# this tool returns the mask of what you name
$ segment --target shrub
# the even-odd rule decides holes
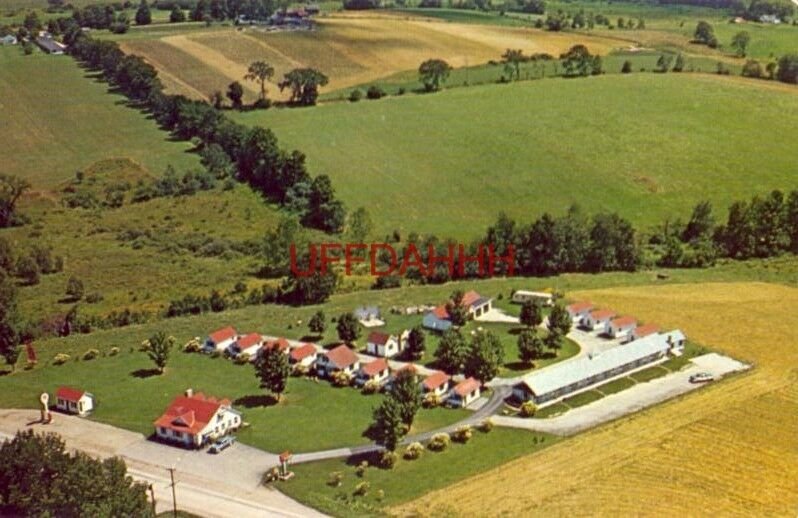
[[[240,353],[235,357],[234,362],[235,364],[240,365],[246,365],[250,363],[251,356],[247,353]]]
[[[270,108],[272,103],[269,99],[257,99],[253,104],[253,108],[258,109],[266,109]]]
[[[364,384],[362,388],[362,394],[367,395],[373,394],[379,391],[380,386],[379,382],[374,380],[370,380]]]
[[[442,400],[441,396],[432,393],[428,393],[425,397],[423,401],[424,408],[436,408],[442,404]]]
[[[366,496],[370,488],[370,484],[368,481],[364,481],[357,484],[353,493],[354,496]]]
[[[53,365],[61,365],[65,363],[70,360],[70,355],[63,353],[59,353],[57,354],[56,354],[53,360]]]
[[[348,98],[350,102],[357,102],[361,100],[363,96],[362,90],[356,89],[350,93],[349,98]]]
[[[364,460],[356,467],[355,472],[357,476],[362,478],[365,474],[366,470],[369,466],[369,462]]]
[[[385,495],[384,490],[380,489],[381,490],[376,491],[374,499],[381,502],[384,498]]]
[[[628,60],[625,60],[623,64],[621,69],[621,73],[627,74],[632,72],[632,62]]]
[[[332,487],[338,487],[342,484],[343,478],[343,473],[338,471],[330,473],[327,484]]]
[[[380,467],[384,469],[389,469],[387,470],[393,469],[398,459],[398,455],[392,451],[385,450],[382,454],[380,460]]]
[[[385,91],[377,85],[373,85],[368,88],[366,95],[368,99],[372,100],[376,100],[381,98],[385,95]]]
[[[437,451],[435,452],[443,451],[447,449],[450,443],[450,436],[446,433],[437,433],[432,437],[427,446],[431,451]]]
[[[332,377],[332,382],[334,386],[339,387],[345,387],[351,385],[351,376],[343,371],[339,371],[334,373]]]
[[[405,94],[406,93],[406,89],[404,87],[400,87],[397,91],[397,95],[399,95],[400,96]]]
[[[521,405],[519,415],[525,418],[532,417],[536,414],[537,409],[536,405],[531,401],[526,401]]]
[[[308,366],[304,365],[298,364],[294,366],[292,371],[292,375],[296,377],[301,377],[306,376],[309,374],[309,370]]]
[[[463,443],[467,443],[471,439],[472,435],[472,430],[470,426],[466,425],[457,428],[452,434],[452,440],[456,442]]]
[[[99,350],[95,349],[89,349],[82,355],[82,359],[85,361],[92,360],[98,357],[100,353],[99,354]]]
[[[102,294],[98,292],[93,292],[88,294],[85,298],[85,302],[92,304],[96,303],[101,302],[104,298]]]
[[[114,356],[118,355],[120,351],[119,347],[113,347],[109,350],[108,355],[110,356]]]
[[[422,444],[418,442],[413,442],[407,446],[404,452],[403,457],[407,460],[414,460],[419,459],[424,449]]]
[[[187,353],[195,353],[200,352],[201,346],[199,338],[194,338],[185,343],[182,350]]]
[[[479,429],[484,433],[488,433],[493,430],[494,425],[493,421],[489,418],[487,419],[481,423]]]

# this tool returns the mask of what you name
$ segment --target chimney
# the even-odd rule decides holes
[[[189,397],[193,397],[193,389],[191,388],[187,388],[185,391],[185,396],[191,398]]]

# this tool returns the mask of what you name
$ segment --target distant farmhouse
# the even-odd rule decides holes
[[[49,54],[56,55],[60,55],[65,54],[66,46],[52,38],[48,33],[43,36],[38,37],[35,41],[38,46],[45,52]]]
[[[206,397],[200,393],[195,394],[189,388],[184,395],[175,398],[161,417],[154,422],[156,436],[160,439],[178,444],[187,447],[198,448],[209,442],[227,434],[239,428],[242,423],[241,414],[233,409],[229,400]]]
[[[469,291],[463,295],[462,306],[467,307],[468,317],[472,318],[478,317],[491,310],[492,306],[492,299],[482,296],[475,291]],[[425,328],[438,331],[445,331],[453,327],[445,303],[436,307],[424,316],[422,324]]]

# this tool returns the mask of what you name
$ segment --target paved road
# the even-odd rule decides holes
[[[749,366],[727,357],[713,353],[691,359],[693,364],[681,371],[637,385],[584,406],[573,409],[560,416],[544,419],[526,419],[517,417],[497,416],[492,419],[496,425],[546,432],[566,436],[575,434],[598,425],[641,410],[650,406],[702,387],[704,385],[689,383],[689,376],[699,372],[711,372],[717,379],[733,372],[747,370]]]
[[[50,425],[38,425],[39,411],[29,410],[0,410],[0,435],[7,438],[20,429],[54,432],[60,434],[70,449],[81,450],[98,457],[121,456],[126,462],[132,477],[154,484],[158,511],[172,508],[171,490],[169,486],[169,468],[175,467],[176,488],[178,507],[201,516],[216,517],[282,516],[291,517],[323,516],[314,510],[304,506],[277,491],[259,486],[260,474],[276,463],[274,455],[238,443],[219,456],[200,451],[186,450],[149,441],[140,434],[85,419],[53,413],[54,419]]]

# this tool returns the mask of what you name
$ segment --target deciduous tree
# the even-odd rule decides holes
[[[543,312],[541,304],[537,301],[529,300],[523,303],[519,319],[521,324],[529,328],[536,327],[542,323],[543,319]]]
[[[430,59],[420,64],[419,71],[420,80],[424,86],[427,92],[439,91],[448,78],[452,68],[447,62],[440,59]]]
[[[351,346],[359,337],[361,332],[360,325],[354,314],[350,312],[351,313],[345,313],[340,316],[336,325],[336,329],[340,340]]]
[[[287,385],[287,381],[290,374],[290,367],[287,355],[277,347],[264,348],[256,364],[256,376],[260,381],[260,387],[268,390],[275,395],[278,402],[280,401],[281,395],[285,390]]]
[[[424,332],[420,326],[415,326],[410,332],[408,336],[408,353],[411,359],[417,360],[421,358],[426,348],[425,342],[426,336]]]
[[[267,63],[262,61],[257,61],[250,64],[247,72],[244,77],[247,80],[260,83],[261,92],[260,99],[266,101],[266,82],[274,76],[274,67]]]
[[[148,356],[158,368],[159,373],[163,373],[166,366],[172,350],[176,342],[174,337],[166,335],[164,331],[158,331],[147,340],[147,346],[146,351]]]
[[[462,372],[468,357],[468,348],[461,333],[454,329],[449,329],[444,332],[434,353],[436,358],[437,366],[443,370],[453,374]]]
[[[484,382],[491,381],[498,373],[500,368],[504,362],[504,349],[498,337],[493,333],[489,331],[478,332],[472,337],[465,368],[465,374]]]

